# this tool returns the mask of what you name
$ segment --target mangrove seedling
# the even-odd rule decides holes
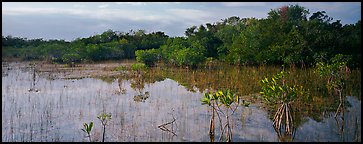
[[[333,93],[330,91],[334,90],[334,95],[339,95],[339,105],[337,109],[334,117],[337,117],[338,112],[344,109],[344,102],[345,98],[342,93],[344,85],[346,80],[349,75],[350,71],[349,67],[347,65],[347,61],[350,59],[341,54],[338,54],[330,60],[330,63],[318,62],[315,67],[316,72],[318,72],[320,76],[326,78],[327,82],[326,86],[330,94]]]
[[[221,131],[221,135],[219,139],[220,140],[222,140],[222,135],[223,137],[224,132],[226,132],[226,141],[229,142],[232,140],[232,131],[230,123],[231,121],[229,116],[233,115],[237,108],[239,104],[239,96],[227,89],[222,91],[220,90],[213,94],[214,93],[206,93],[201,101],[203,105],[208,104],[212,109],[212,116],[210,122],[210,132],[209,132],[211,139],[211,141],[214,141],[214,117],[215,113],[216,113],[219,119]],[[226,122],[223,127],[220,115],[221,114],[225,115],[225,120]],[[234,109],[231,105],[235,105]]]
[[[277,133],[281,133],[282,122],[285,121],[285,134],[291,136],[294,128],[292,114],[291,115],[292,111],[291,105],[296,99],[302,95],[306,94],[302,86],[295,85],[291,86],[289,86],[286,82],[285,77],[287,73],[283,71],[282,71],[272,76],[274,77],[270,78],[265,77],[262,81],[261,79],[260,83],[262,87],[262,91],[260,93],[263,97],[264,101],[271,105],[279,105],[279,107],[275,114],[273,118],[273,125]]]
[[[91,141],[91,133],[93,126],[93,122],[90,122],[90,124],[85,123],[83,124],[84,128],[81,130],[83,131],[87,134],[87,138],[88,136],[90,143]]]
[[[97,118],[100,120],[103,126],[103,135],[102,142],[104,142],[105,136],[106,127],[107,123],[111,118],[112,117],[111,114],[101,113]]]

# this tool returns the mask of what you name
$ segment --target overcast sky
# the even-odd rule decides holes
[[[171,36],[184,36],[185,29],[197,24],[197,26],[207,23],[213,23],[232,16],[237,16],[241,18],[266,18],[268,13],[272,9],[276,9],[282,6],[291,4],[293,5],[298,4],[309,10],[310,14],[319,11],[326,11],[327,15],[334,18],[334,20],[341,20],[341,24],[353,24],[361,19],[361,2],[260,2],[229,2],[225,3],[221,2],[87,2],[70,2],[66,3],[54,2],[2,2],[2,36],[10,35],[18,37],[26,37],[29,39],[39,38],[48,39],[61,39],[71,41],[77,38],[87,37],[104,32],[109,29],[116,31],[127,32],[131,29],[136,30],[141,29],[145,29],[147,33],[155,31],[162,31]]]

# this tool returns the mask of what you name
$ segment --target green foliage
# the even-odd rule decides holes
[[[220,140],[222,140],[223,133],[226,132],[226,141],[231,141],[232,139],[232,132],[230,126],[230,121],[229,117],[234,114],[239,105],[239,96],[237,95],[233,92],[228,89],[224,90],[220,90],[214,93],[205,93],[203,98],[201,99],[202,105],[208,104],[208,106],[212,107],[213,113],[211,119],[211,125],[214,125],[214,113],[216,113],[219,119],[221,131]],[[220,115],[221,114],[222,114],[226,117],[225,122],[224,128],[222,125],[222,121]],[[210,127],[213,128],[209,131],[214,131],[214,127]],[[235,105],[234,109],[230,106]],[[220,107],[223,105],[224,109]]]
[[[135,55],[138,62],[144,63],[148,66],[153,66],[156,61],[161,60],[169,65],[188,66],[197,66],[203,63],[205,59],[210,57],[236,65],[244,65],[279,64],[315,66],[319,59],[328,60],[339,54],[348,55],[352,59],[346,63],[349,67],[360,68],[361,62],[361,21],[351,24],[342,25],[339,20],[335,21],[327,15],[325,11],[318,11],[314,13],[308,18],[309,11],[303,7],[296,5],[289,5],[274,9],[268,12],[268,17],[263,19],[249,18],[241,18],[233,16],[214,23],[201,24],[198,26],[192,26],[185,31],[185,37],[170,37],[161,32],[156,32],[146,33],[146,30],[131,30],[128,32],[118,32],[111,30],[86,38],[78,38],[70,43],[63,40],[50,40],[46,41],[42,39],[27,40],[26,38],[21,38],[9,36],[2,36],[3,49],[2,56],[9,57],[21,58],[25,60],[30,60],[34,59],[68,63],[73,60],[92,61],[135,59]]]
[[[221,105],[223,105],[227,108],[228,108],[234,103],[239,103],[239,96],[232,92],[231,90],[227,89],[225,90],[220,90],[214,93],[205,93],[203,98],[201,99],[202,105],[204,105],[206,104],[210,106],[212,101],[216,101],[217,102]]]
[[[103,126],[103,137],[102,141],[103,143],[105,139],[105,135],[106,131],[105,133],[106,129],[106,126],[108,122],[112,117],[111,114],[103,113],[101,113],[97,118],[100,120]]]
[[[160,53],[158,49],[151,49],[147,50],[139,50],[135,51],[136,59],[139,62],[141,62],[145,64],[149,67],[150,67],[154,66],[156,61],[158,61]]]
[[[286,79],[285,78],[287,74],[286,72],[282,71],[269,78],[265,77],[264,79],[260,81],[261,87],[262,87],[262,91],[260,93],[263,97],[266,102],[270,104],[275,104],[290,103],[294,101],[299,97],[305,95],[303,94],[307,94],[303,88],[304,87],[296,85],[290,86],[286,83]]]
[[[205,61],[206,57],[204,56],[206,51],[205,47],[202,45],[197,41],[191,42],[186,40],[182,38],[176,38],[171,41],[170,41],[165,45],[161,47],[161,51],[164,61],[171,64],[175,64],[179,66],[190,66],[195,67],[199,64],[203,63]]]
[[[93,127],[93,122],[90,122],[90,124],[85,123],[83,124],[84,128],[81,130],[83,131],[88,134],[87,135],[89,138],[90,143],[91,141],[91,137],[90,139],[92,129]]]
[[[103,125],[107,125],[107,123],[112,117],[112,115],[110,114],[105,113],[101,113],[97,118],[100,120]]]
[[[80,62],[81,60],[81,56],[79,54],[75,53],[68,53],[62,56],[62,61],[65,63],[69,64],[73,62],[73,63],[76,62]]]
[[[136,63],[131,65],[131,70],[136,71],[143,71],[147,69],[148,68],[145,64],[141,63]]]
[[[83,131],[89,135],[90,135],[91,132],[93,127],[93,122],[90,122],[90,124],[85,123],[83,124],[84,128],[84,129],[81,130]]]
[[[341,54],[337,54],[339,55],[335,55],[329,62],[330,63],[321,62],[321,61],[316,64],[315,68],[315,72],[317,72],[321,77],[325,77],[327,79],[327,83],[326,87],[330,90],[338,89],[340,90],[343,88],[347,73],[348,75],[349,73],[349,69],[347,66],[347,61],[351,60],[349,56],[345,56]]]

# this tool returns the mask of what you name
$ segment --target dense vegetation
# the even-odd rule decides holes
[[[7,36],[2,38],[2,56],[20,58],[25,60],[38,59],[61,63],[129,59],[137,59],[137,61],[142,62],[149,66],[153,66],[158,62],[163,62],[169,65],[197,67],[202,64],[216,60],[234,65],[247,65],[282,64],[304,66],[314,66],[317,62],[328,61],[336,55],[341,54],[349,59],[348,65],[351,67],[361,67],[361,20],[354,24],[341,25],[340,20],[333,21],[333,19],[327,15],[325,11],[320,11],[313,13],[308,17],[310,12],[303,7],[296,5],[290,5],[269,11],[267,18],[260,19],[252,18],[241,18],[234,16],[212,24],[208,23],[204,25],[190,27],[185,30],[185,37],[170,37],[161,32],[154,32],[146,34],[144,30],[132,31],[126,33],[109,30],[101,34],[92,36],[87,38],[79,38],[73,41],[69,42],[62,40],[49,40],[35,39],[29,40],[22,38]]]

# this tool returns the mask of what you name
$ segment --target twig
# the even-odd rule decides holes
[[[173,121],[160,125],[157,127],[164,131],[167,131],[173,134],[173,136],[178,136],[172,131],[171,131],[167,128],[165,126],[173,123],[177,120],[173,117]]]

